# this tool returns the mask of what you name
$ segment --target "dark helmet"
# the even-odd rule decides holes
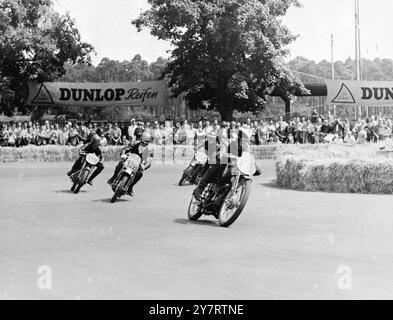
[[[96,134],[91,138],[91,142],[95,144],[99,144],[101,143],[101,139],[99,135],[97,134]]]

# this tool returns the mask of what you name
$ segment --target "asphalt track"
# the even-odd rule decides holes
[[[107,163],[106,168],[93,187],[85,187],[78,196],[69,192],[70,184],[65,175],[71,164],[65,163],[50,164],[28,163],[0,164],[0,299],[368,299],[393,299],[393,196],[329,194],[279,190],[274,183],[274,161],[260,161],[264,176],[254,179],[249,201],[241,217],[230,229],[220,228],[211,217],[195,223],[188,222],[186,215],[192,186],[177,187],[177,182],[183,167],[172,165],[155,165],[135,189],[135,197],[125,199],[114,204],[110,203],[111,191],[105,182],[114,168],[115,163]],[[43,290],[37,286],[39,266],[50,266],[53,289]],[[348,266],[346,276],[351,275],[344,290],[339,286],[341,275],[340,266]]]

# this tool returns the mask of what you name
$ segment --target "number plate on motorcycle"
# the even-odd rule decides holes
[[[99,158],[94,154],[88,154],[86,157],[86,161],[92,165],[96,165],[99,161]]]

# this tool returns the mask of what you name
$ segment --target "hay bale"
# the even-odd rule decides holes
[[[277,180],[278,187],[307,191],[320,191],[340,193],[386,194],[393,194],[393,160],[375,157],[353,159],[336,158],[314,159],[305,159],[301,157],[289,156],[280,159],[276,164]]]
[[[300,156],[306,159],[317,159],[321,157],[321,153],[323,153],[323,158],[341,158],[356,157],[360,156],[365,157],[378,157],[379,149],[379,145],[370,144],[362,145],[341,145],[331,144],[309,145],[291,145],[273,144],[275,145],[252,146],[252,152],[257,160],[268,159],[278,159],[287,156]],[[0,162],[31,161],[44,161],[48,162],[65,161],[75,161],[78,156],[78,147],[50,145],[48,146],[28,146],[21,148],[16,148],[0,147]],[[173,146],[159,146],[153,145],[154,155],[154,160],[163,163],[173,163]],[[108,146],[103,148],[104,161],[118,161],[120,152],[122,146]],[[194,154],[187,151],[185,160],[190,160]],[[182,153],[182,146],[179,146],[176,153]],[[182,157],[178,159],[183,161]]]

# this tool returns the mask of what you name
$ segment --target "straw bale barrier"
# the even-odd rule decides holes
[[[20,148],[0,147],[0,162],[10,162],[23,161],[30,162],[50,162],[75,161],[78,155],[78,147],[48,145],[50,146],[28,146]],[[310,154],[328,149],[329,145],[276,145],[253,146],[252,149],[256,159],[276,159],[278,154],[279,156],[309,152]],[[170,146],[154,146],[155,159],[167,162],[173,160],[173,148]],[[117,161],[122,146],[109,146],[102,147],[105,161]],[[175,155],[184,154],[184,159],[189,160],[193,154],[192,148],[183,152],[183,147],[176,147]],[[343,147],[343,150],[350,150],[350,147]],[[336,151],[338,153],[343,151]],[[344,151],[347,153],[351,151]]]
[[[383,194],[389,194],[393,193],[393,159],[386,158],[379,151],[379,145],[349,146],[331,146],[317,150],[299,150],[283,151],[280,155],[276,163],[277,185],[282,188],[293,189],[307,191],[320,191],[342,193]]]

